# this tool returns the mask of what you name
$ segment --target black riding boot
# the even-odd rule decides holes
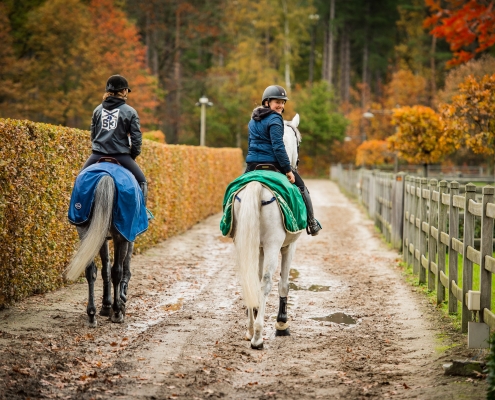
[[[147,207],[148,188],[148,186],[147,182],[139,182],[139,185],[142,191],[144,200],[145,207]],[[147,216],[148,216],[148,220],[150,220],[154,218],[150,211],[146,208]]]
[[[139,182],[139,185],[142,191],[145,205],[145,208],[147,205],[148,187],[148,186],[147,182]]]
[[[311,236],[316,236],[321,229],[321,225],[319,223],[314,217],[312,202],[307,187],[302,188],[304,189],[299,188],[306,206],[307,212],[307,227],[306,229],[307,233],[313,235]]]

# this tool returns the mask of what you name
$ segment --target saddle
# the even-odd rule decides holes
[[[268,164],[268,163],[266,164],[260,164],[255,167],[255,170],[270,170],[272,171],[282,173],[272,164]]]
[[[103,156],[96,162],[98,163],[107,162],[119,165],[121,165],[118,161],[118,160],[112,157],[107,156]]]

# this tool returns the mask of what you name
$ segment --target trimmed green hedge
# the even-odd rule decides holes
[[[75,249],[78,241],[75,228],[67,222],[67,213],[72,187],[79,170],[91,152],[89,132],[70,128],[19,120],[0,119],[0,306],[22,299],[29,295],[48,291],[64,285],[62,273]],[[155,216],[148,231],[137,239],[135,248],[138,252],[150,247],[162,240],[186,230],[206,217],[221,210],[224,191],[228,183],[241,173],[243,161],[241,149],[166,145],[145,140],[141,156],[137,159],[149,182],[148,206]]]

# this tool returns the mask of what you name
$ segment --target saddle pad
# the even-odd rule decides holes
[[[257,170],[246,173],[237,178],[229,184],[224,195],[223,206],[224,213],[220,225],[220,230],[224,236],[229,236],[231,233],[233,217],[232,207],[236,194],[246,186],[250,181],[257,181],[272,192],[282,212],[286,231],[292,233],[296,233],[306,228],[307,224],[307,213],[305,204],[301,194],[297,186],[290,183],[285,175],[274,171]]]
[[[100,179],[106,175],[110,175],[114,179],[116,190],[116,195],[114,200],[112,220],[115,227],[128,241],[133,242],[137,236],[148,229],[148,220],[142,192],[134,176],[128,170],[121,166],[113,163],[104,162],[92,165],[80,172],[76,179],[72,193],[69,207],[68,218],[71,223],[75,225],[79,225],[85,223],[90,218],[96,187]]]

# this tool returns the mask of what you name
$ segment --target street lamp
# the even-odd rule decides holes
[[[209,101],[207,97],[203,96],[202,96],[196,104],[196,106],[201,106],[201,115],[200,136],[200,146],[205,146],[205,140],[206,120],[206,106],[213,106],[213,103]]]

